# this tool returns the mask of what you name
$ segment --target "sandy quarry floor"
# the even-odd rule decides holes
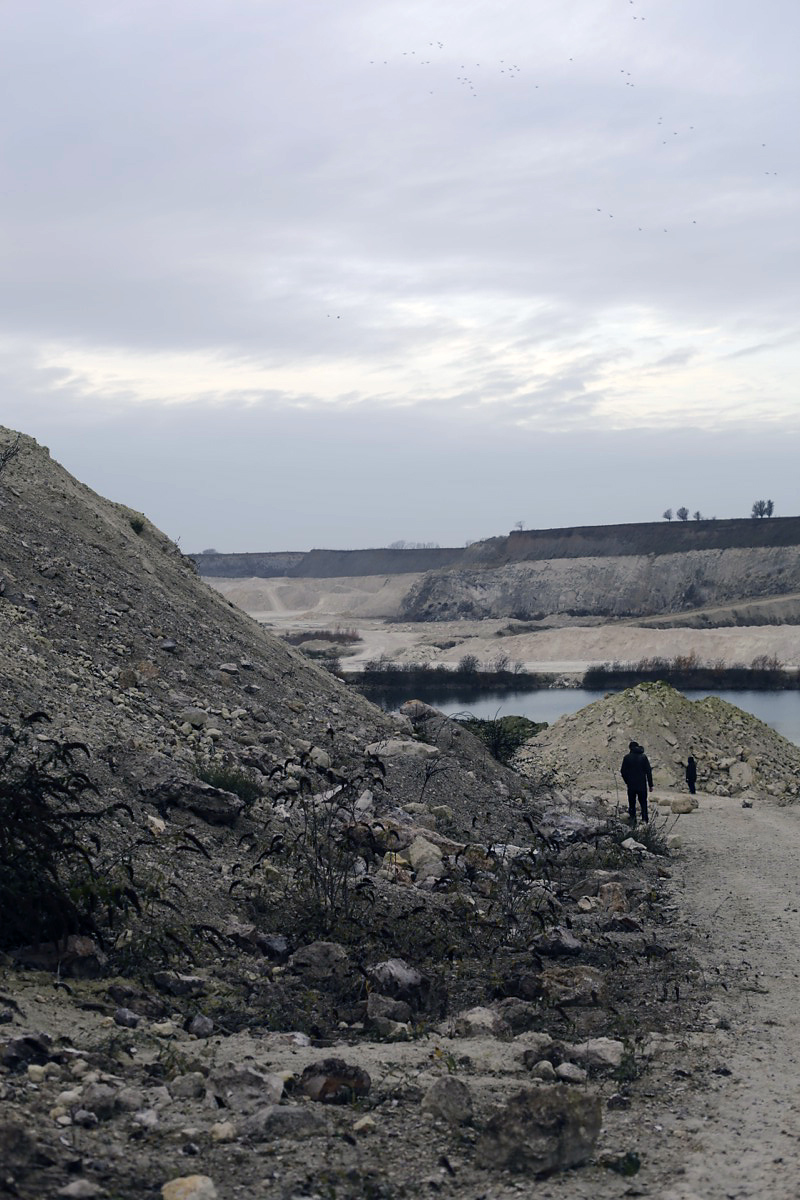
[[[800,666],[800,631],[797,626],[768,626],[734,627],[706,630],[676,629],[659,630],[619,624],[544,630],[533,633],[500,637],[497,631],[508,627],[506,621],[458,622],[431,625],[405,625],[355,621],[363,640],[356,654],[347,659],[348,668],[385,654],[398,661],[427,661],[456,664],[465,653],[476,655],[481,665],[491,666],[499,655],[508,655],[511,661],[521,661],[529,671],[584,672],[588,666],[616,660],[630,662],[654,656],[670,657],[695,653],[702,662],[749,665],[757,655],[775,656],[786,666]]]
[[[625,1128],[617,1128],[615,1142],[620,1147],[626,1135],[642,1160],[642,1170],[632,1181],[602,1182],[579,1174],[550,1181],[542,1194],[560,1198],[646,1195],[665,1200],[793,1200],[800,1194],[800,1024],[797,1019],[800,965],[800,901],[796,892],[800,859],[800,808],[757,802],[752,809],[742,809],[737,800],[700,796],[700,808],[676,826],[686,846],[674,872],[679,925],[685,926],[717,998],[708,1006],[709,1032],[705,1040],[694,1035],[682,1054],[680,1048],[652,1071],[653,1101]],[[662,1086],[671,1077],[673,1094],[665,1100]]]
[[[207,581],[217,590],[277,634],[305,629],[312,633],[330,627],[355,628],[363,639],[346,659],[347,669],[358,669],[365,661],[385,655],[395,662],[422,661],[455,665],[464,654],[474,654],[482,665],[492,665],[502,653],[530,670],[563,673],[583,673],[588,666],[616,660],[630,662],[648,657],[696,654],[702,662],[749,665],[757,655],[775,656],[787,667],[800,667],[800,625],[727,627],[699,630],[683,628],[655,629],[626,623],[573,625],[511,636],[499,636],[510,627],[506,619],[436,623],[397,623],[389,618],[417,575],[321,580],[263,579]]]
[[[798,1195],[800,1176],[800,1024],[797,1020],[798,979],[800,975],[800,919],[797,883],[800,860],[800,809],[757,802],[753,809],[741,809],[736,801],[702,796],[699,810],[679,823],[688,849],[681,868],[678,900],[683,920],[694,932],[708,974],[721,980],[716,1015],[731,1024],[730,1031],[716,1033],[719,1064],[731,1074],[711,1075],[711,1090],[688,1107],[685,1115],[678,1111],[663,1115],[661,1137],[680,1147],[676,1156],[684,1169],[676,1195],[706,1199],[756,1197],[780,1200]]]

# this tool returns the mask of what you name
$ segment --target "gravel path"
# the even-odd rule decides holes
[[[693,1148],[686,1147],[675,1166],[686,1171],[663,1197],[714,1199],[753,1197],[786,1200],[800,1196],[800,1024],[797,1019],[800,970],[800,905],[797,886],[800,869],[800,809],[757,803],[753,809],[742,809],[736,801],[702,797],[700,810],[680,823],[686,846],[679,900],[683,921],[693,929],[708,978],[717,976],[721,984],[713,1009],[731,1031],[716,1034],[719,1061],[730,1074],[709,1075],[714,1081],[692,1126],[698,1134]]]

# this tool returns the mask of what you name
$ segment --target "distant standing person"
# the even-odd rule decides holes
[[[648,822],[648,792],[653,790],[653,780],[651,766],[642,746],[637,741],[630,741],[629,751],[624,757],[621,765],[620,772],[627,788],[629,811],[629,820],[632,825],[636,824],[637,800],[641,811],[641,817],[644,822]]]
[[[697,766],[695,758],[691,755],[689,755],[685,771],[686,780],[690,794],[694,795],[696,792]]]

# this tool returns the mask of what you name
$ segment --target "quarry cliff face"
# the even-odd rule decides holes
[[[677,553],[552,559],[428,572],[408,593],[403,604],[402,619],[412,621],[442,621],[507,617],[537,619],[558,614],[612,619],[647,617],[800,592],[800,546],[752,546],[688,551]]]

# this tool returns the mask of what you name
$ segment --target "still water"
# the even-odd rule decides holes
[[[552,723],[563,715],[575,712],[607,694],[607,690],[595,691],[576,689],[549,689],[543,690],[483,694],[466,705],[449,698],[426,697],[427,702],[449,715],[468,712],[472,716],[484,718],[507,715],[524,715],[532,720]],[[698,700],[709,695],[714,695],[752,714],[796,744],[800,745],[800,691],[792,689],[783,691],[722,690],[713,692],[684,690],[684,694],[691,700]]]

